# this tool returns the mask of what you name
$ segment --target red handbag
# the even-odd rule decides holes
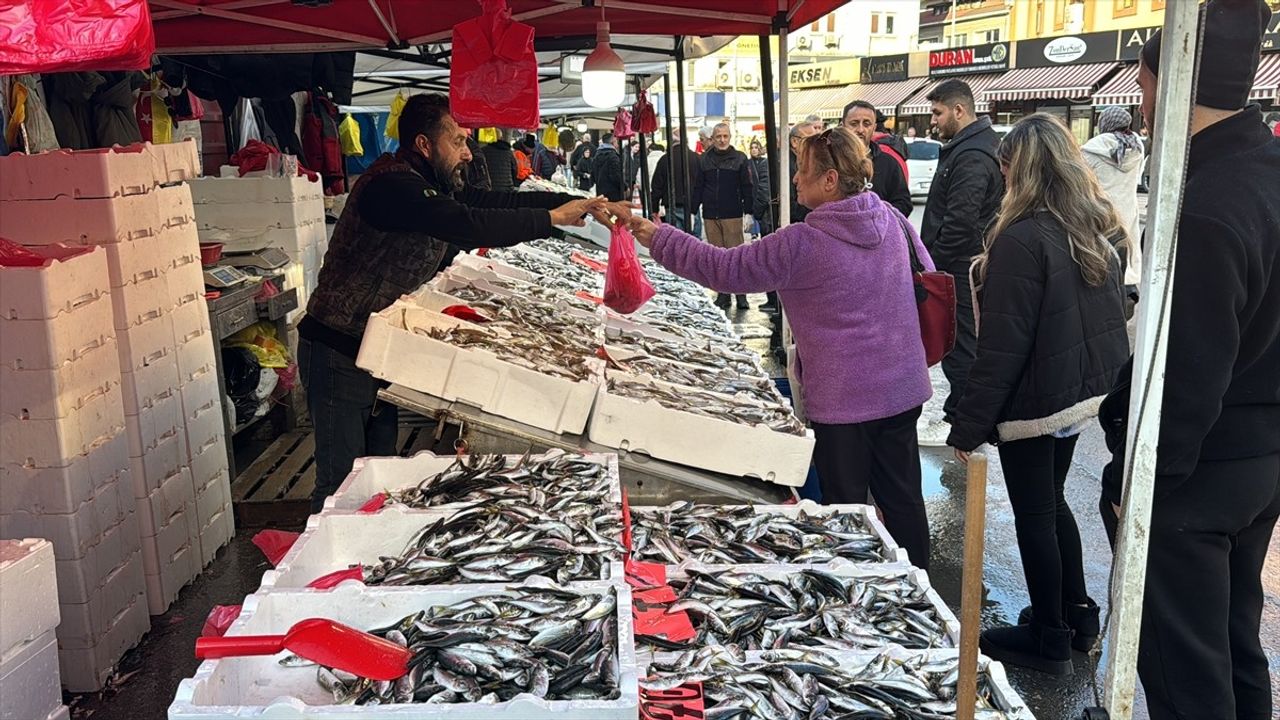
[[[956,292],[954,276],[943,271],[927,271],[918,256],[909,230],[905,221],[900,219],[903,235],[908,245],[922,341],[925,349],[927,366],[935,366],[954,348],[956,338]]]

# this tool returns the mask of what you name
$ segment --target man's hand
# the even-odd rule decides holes
[[[549,211],[553,225],[562,226],[581,226],[585,224],[583,217],[588,214],[596,216],[598,212],[602,212],[606,204],[605,197],[596,197],[571,201],[561,206]]]
[[[651,247],[654,234],[657,228],[654,223],[641,216],[634,215],[627,218],[627,225],[635,238],[640,245],[647,249]]]
[[[971,454],[971,452],[965,451],[958,449],[954,449],[954,454],[956,459],[962,463],[967,465]]]

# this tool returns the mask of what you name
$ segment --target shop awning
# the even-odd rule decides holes
[[[1103,78],[1116,68],[1116,63],[1107,62],[1079,65],[1014,69],[1004,74],[998,82],[985,91],[985,100],[989,102],[1055,99],[1077,100],[1089,97]]]
[[[854,99],[859,99],[870,103],[880,111],[890,116],[894,115],[897,107],[918,90],[927,82],[927,78],[911,78],[906,80],[891,82],[865,84],[856,86],[857,93]]]
[[[1250,95],[1250,100],[1280,100],[1280,52],[1262,56]]]
[[[1096,107],[1121,106],[1138,106],[1141,101],[1141,91],[1137,83],[1138,64],[1134,63],[1126,66],[1093,95],[1092,104]]]
[[[838,119],[845,105],[857,97],[857,84],[844,86],[791,90],[788,94],[788,114],[790,122],[800,122],[812,113],[824,119]]]
[[[989,103],[985,96],[986,91],[993,87],[1005,77],[1006,73],[963,76],[952,78],[932,78],[898,109],[898,115],[922,115],[931,113],[931,104],[925,97],[940,83],[948,79],[957,79],[962,80],[970,86],[975,98],[975,111],[981,113],[989,112]]]

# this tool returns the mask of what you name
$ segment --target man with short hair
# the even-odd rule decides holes
[[[624,196],[624,176],[621,157],[617,148],[617,141],[612,132],[603,134],[600,144],[591,160],[592,164],[591,177],[595,180],[597,194],[605,196],[611,202],[621,201]]]
[[[731,145],[731,132],[728,123],[719,123],[712,128],[712,147],[703,153],[699,167],[701,177],[700,194],[695,200],[695,207],[701,206],[708,243],[723,248],[736,247],[744,243],[744,230],[743,215],[752,208],[752,187],[749,158]],[[731,304],[729,294],[719,293],[716,300],[717,306],[727,310]],[[736,295],[737,309],[746,309],[748,305],[746,295]]]
[[[825,122],[818,114],[809,114],[804,121],[811,126],[814,134],[821,132],[825,129]]]
[[[794,124],[789,133],[789,168],[791,177],[790,210],[790,223],[803,222],[808,213],[809,209],[799,204],[797,191],[794,180],[798,165],[798,154],[800,146],[804,139],[818,132],[810,122]]]
[[[1003,177],[996,158],[999,141],[989,117],[976,115],[973,92],[966,82],[954,79],[941,82],[926,98],[932,103],[932,122],[945,144],[940,150],[938,163],[927,200],[920,235],[937,268],[954,275],[957,299],[955,348],[942,360],[943,370],[950,384],[950,393],[944,404],[944,415],[948,421],[963,394],[976,353],[977,342],[974,310],[969,270],[972,259],[982,252],[984,237],[1001,204],[1004,191]]]
[[[877,112],[874,106],[864,100],[855,100],[845,106],[842,116],[842,125],[861,139],[868,149],[873,166],[872,191],[906,217],[911,215],[913,207],[909,188],[898,158],[891,149],[886,148],[873,138],[876,131]]]
[[[1280,507],[1280,196],[1280,143],[1265,126],[1259,106],[1249,100],[1270,11],[1263,0],[1210,0],[1203,9],[1203,39],[1192,114],[1184,193],[1179,220],[1171,306],[1167,308],[1169,325],[1160,422],[1138,666],[1152,720],[1260,720],[1273,718],[1271,670],[1258,636],[1265,593],[1261,577]],[[1104,403],[1100,416],[1116,455],[1104,471],[1101,508],[1109,531],[1114,531],[1123,482],[1129,382],[1126,374],[1120,387]],[[1142,48],[1138,77],[1146,125],[1155,127],[1161,40],[1159,31]]]
[[[368,318],[432,278],[449,251],[508,246],[551,235],[553,225],[578,224],[588,211],[603,219],[606,210],[604,198],[584,199],[561,193],[483,191],[463,184],[462,171],[471,158],[466,131],[454,121],[444,94],[418,94],[407,100],[399,118],[399,150],[379,157],[357,180],[335,228],[318,280],[299,326],[298,360],[315,434],[316,484],[310,508],[316,513],[350,471],[355,457],[395,454],[398,429],[396,407],[374,404],[382,383],[355,363]]]

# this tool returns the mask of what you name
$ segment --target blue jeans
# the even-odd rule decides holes
[[[697,237],[702,237],[702,218],[700,214],[694,214],[692,229],[686,231],[685,220],[686,215],[684,208],[680,207],[670,208],[667,222],[676,226]]]
[[[318,514],[327,497],[333,494],[350,472],[356,457],[395,455],[398,432],[397,408],[387,403],[376,403],[377,392],[384,384],[366,371],[357,367],[352,359],[322,343],[299,338],[299,364],[315,436],[316,485],[312,496],[311,511]]]

